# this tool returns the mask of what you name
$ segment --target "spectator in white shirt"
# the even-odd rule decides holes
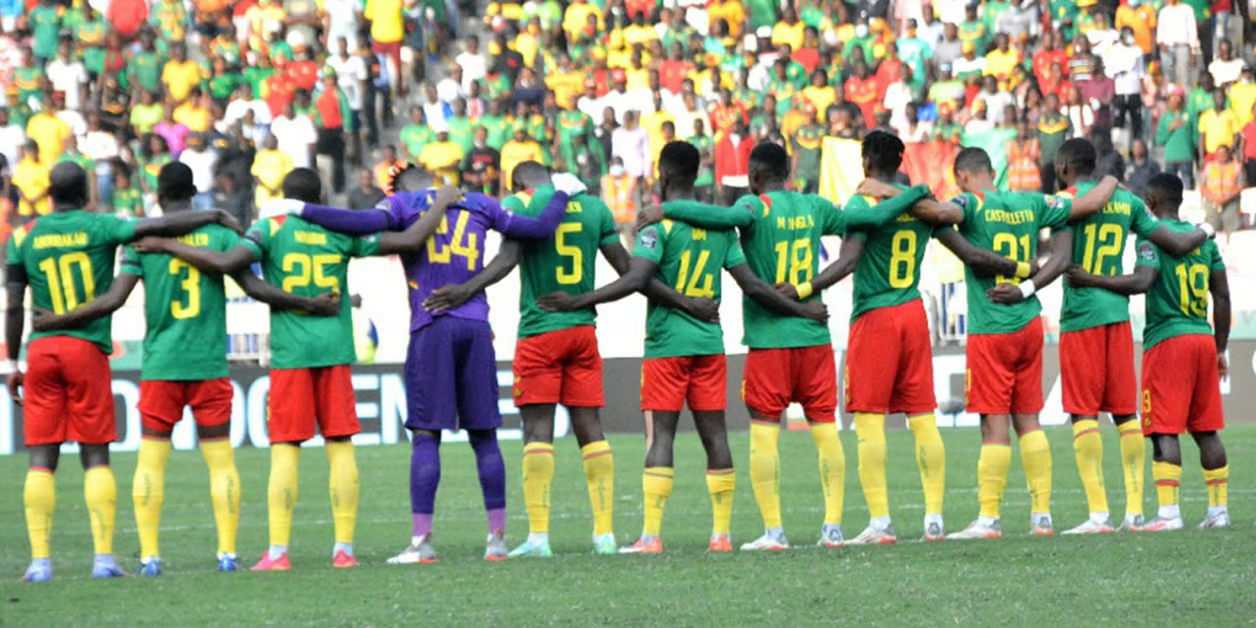
[[[479,41],[476,36],[466,38],[464,52],[457,55],[454,60],[462,69],[462,84],[464,92],[469,92],[471,84],[485,77],[487,73],[487,62],[484,57],[479,51]]]
[[[1215,84],[1222,89],[1228,89],[1230,84],[1239,80],[1244,64],[1243,60],[1233,57],[1233,44],[1227,39],[1222,39],[1218,45],[1218,55],[1209,65],[1208,69],[1214,80]]]
[[[1142,132],[1142,80],[1145,74],[1143,51],[1136,45],[1132,28],[1126,27],[1121,30],[1121,40],[1109,49],[1102,62],[1107,74],[1114,80],[1115,100],[1113,107],[1115,117],[1114,126],[1125,129],[1131,139],[1139,137]]]
[[[69,40],[63,40],[59,45],[56,57],[48,63],[45,69],[47,78],[54,91],[60,91],[65,93],[67,110],[79,111],[86,97],[88,74],[83,64],[72,57]]]
[[[252,86],[245,82],[237,89],[235,97],[229,102],[224,112],[222,121],[227,128],[244,119],[247,112],[252,111],[256,121],[262,124],[269,124],[271,116],[269,108],[263,100],[254,97]]]
[[[346,40],[350,50],[356,49],[358,21],[362,5],[358,0],[324,0],[321,4],[322,11],[325,16],[325,30],[327,42]]]
[[[580,96],[576,103],[576,109],[587,115],[594,120],[600,120],[603,111],[607,106],[603,99],[596,96],[596,84],[591,80],[586,82],[584,95]]]
[[[4,156],[11,168],[16,167],[20,157],[20,150],[26,140],[25,129],[20,125],[12,122],[7,108],[0,108],[0,155]]]
[[[213,185],[214,171],[218,158],[217,152],[205,146],[205,137],[198,133],[192,133],[188,138],[186,147],[179,157],[179,161],[189,167],[193,174],[193,178],[197,191],[192,200],[192,207],[196,210],[207,210],[213,207]]]
[[[279,150],[289,155],[293,163],[294,168],[310,168],[313,161],[313,156],[317,139],[317,130],[309,117],[295,115],[293,106],[290,102],[285,107],[282,115],[274,119],[270,126],[270,131],[276,138]]]
[[[451,104],[457,99],[465,97],[465,92],[463,86],[463,69],[455,63],[450,66],[449,71],[449,76],[443,79],[437,83],[436,88],[439,100],[444,103]]]
[[[618,157],[622,159],[626,172],[635,178],[640,179],[646,177],[651,162],[649,152],[649,140],[648,133],[638,125],[638,113],[635,109],[624,112],[623,125],[612,133],[612,145],[611,158]]]
[[[1156,39],[1165,75],[1172,83],[1182,87],[1192,84],[1191,68],[1196,63],[1200,47],[1194,9],[1178,0],[1167,0],[1166,4],[1161,8],[1157,18]]]
[[[1003,124],[1006,106],[1015,105],[1015,98],[1011,93],[999,90],[996,77],[988,75],[983,78],[983,87],[981,92],[975,97],[975,101],[979,101],[985,104],[987,114],[992,125],[997,126]]]

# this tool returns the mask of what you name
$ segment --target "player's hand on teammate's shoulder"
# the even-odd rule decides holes
[[[720,322],[719,309],[719,303],[712,299],[704,297],[686,297],[686,312],[695,318],[704,322],[717,324]]]
[[[470,299],[474,293],[464,284],[449,284],[435,290],[424,299],[423,304],[424,309],[432,313],[439,313],[459,307]]]
[[[554,292],[537,298],[537,305],[547,312],[568,312],[582,309],[580,301],[577,297],[564,292]]]
[[[318,295],[310,299],[310,303],[307,312],[315,316],[328,317],[333,316],[339,313],[341,309],[341,296],[339,292],[329,291]]]
[[[855,191],[855,195],[861,195],[879,198],[889,198],[895,196],[901,191],[891,185],[872,178],[867,178],[860,182]]]
[[[166,246],[169,241],[164,238],[152,236],[148,236],[138,240],[132,244],[132,248],[139,253],[161,253],[166,252]]]
[[[774,287],[777,293],[786,298],[795,301],[799,300],[799,295],[796,287],[789,283],[777,283]]]
[[[260,217],[270,217],[284,215],[300,215],[304,209],[305,203],[301,200],[282,198],[278,198],[267,201],[258,208]]]
[[[462,190],[454,186],[447,185],[439,188],[436,194],[436,203],[446,206],[450,205],[462,199],[463,195]]]
[[[235,217],[223,210],[215,210],[217,217],[217,222],[222,226],[232,230],[242,236],[245,232],[244,227],[237,221]]]
[[[658,205],[653,205],[640,209],[637,216],[636,226],[638,230],[660,222],[664,219],[664,214],[662,206]]]
[[[829,316],[827,306],[820,300],[818,299],[804,304],[803,307],[806,312],[806,318],[822,323],[827,323]]]
[[[558,173],[551,176],[551,183],[557,191],[566,193],[569,198],[585,192],[588,189],[584,182],[574,175],[570,173]]]
[[[1009,305],[1019,303],[1025,299],[1025,297],[1015,282],[999,284],[987,291],[987,296],[992,303]]]

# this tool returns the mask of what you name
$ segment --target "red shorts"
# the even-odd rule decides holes
[[[874,309],[861,315],[850,328],[845,370],[846,380],[846,411],[885,414],[902,412],[911,415],[935,412],[936,408],[930,334],[927,318],[921,301],[917,299],[898,306]]]
[[[808,422],[831,423],[835,421],[837,401],[835,360],[831,344],[807,347],[775,349],[750,349],[746,359],[742,389],[742,398],[748,408],[764,417],[779,417],[793,401],[802,405]]]
[[[1041,317],[1036,317],[1022,329],[1013,333],[969,335],[966,351],[967,368],[966,379],[966,410],[980,414],[1024,414],[1039,413],[1044,406],[1042,383],[1043,370],[1042,357],[1044,338]]]
[[[1082,330],[1061,333],[1059,349],[1064,411],[1074,415],[1096,416],[1102,411],[1118,416],[1134,415],[1137,410],[1138,391],[1134,365],[1133,338],[1129,321]]]
[[[104,444],[116,441],[116,420],[108,357],[93,342],[66,336],[53,336],[36,339],[29,344],[27,351],[27,369],[24,380],[23,422],[24,442],[27,447],[58,444],[69,441],[85,444]]]
[[[1144,434],[1175,434],[1219,431],[1224,428],[1223,405],[1221,397],[1216,345],[1212,335],[1193,334],[1170,338],[1154,346],[1144,353],[1142,372],[1142,422]]]
[[[328,367],[285,369],[271,369],[270,378],[268,431],[271,443],[285,443],[302,442],[313,437],[315,421],[324,439],[351,436],[361,431],[356,411],[356,404],[349,365],[337,365]]]
[[[169,433],[182,418],[185,405],[192,408],[194,420],[198,426],[213,427],[229,423],[232,411],[233,391],[229,378],[220,378],[200,381],[145,380],[141,382],[139,408],[143,427],[152,431]]]
[[[642,367],[641,396],[641,410],[647,410],[681,412],[687,400],[690,411],[722,411],[726,409],[727,377],[726,358],[724,354],[644,359]]]
[[[516,406],[560,403],[568,407],[600,407],[604,406],[602,359],[599,353],[595,328],[589,324],[521,339],[517,342],[513,365],[514,377],[514,398]]]

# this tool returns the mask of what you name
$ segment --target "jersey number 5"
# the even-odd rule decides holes
[[[555,245],[557,253],[563,258],[563,263],[556,268],[556,280],[561,285],[571,285],[580,283],[582,279],[583,263],[583,250],[578,246],[567,242],[567,235],[582,233],[583,224],[578,222],[560,224],[555,234]],[[570,259],[571,269],[569,272],[566,266]]]
[[[38,267],[46,277],[54,313],[60,315],[77,309],[80,304],[89,302],[95,297],[95,287],[91,261],[87,254],[80,251],[45,259],[39,263]],[[77,265],[82,282],[84,295],[81,301],[74,281],[74,269]]]
[[[196,317],[200,311],[200,275],[199,270],[183,261],[177,258],[171,260],[169,266],[169,274],[183,277],[179,284],[186,296],[171,302],[171,315],[176,319],[182,320]],[[183,300],[186,299],[186,306]]]

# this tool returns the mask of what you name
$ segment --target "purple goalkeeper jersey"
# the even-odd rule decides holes
[[[446,285],[464,283],[483,270],[487,232],[492,229],[511,239],[542,239],[552,235],[566,208],[566,195],[556,192],[555,197],[562,196],[558,202],[552,201],[541,215],[535,218],[515,214],[502,208],[498,201],[484,194],[470,193],[449,208],[436,231],[417,254],[409,254],[402,256],[408,288],[411,311],[410,332],[418,331],[433,321],[434,316],[423,307],[423,301],[436,289]],[[435,200],[435,191],[399,193],[380,202],[376,208],[388,212],[392,230],[404,230],[414,223]],[[487,321],[489,309],[485,293],[479,292],[461,306],[443,313],[463,319]]]

